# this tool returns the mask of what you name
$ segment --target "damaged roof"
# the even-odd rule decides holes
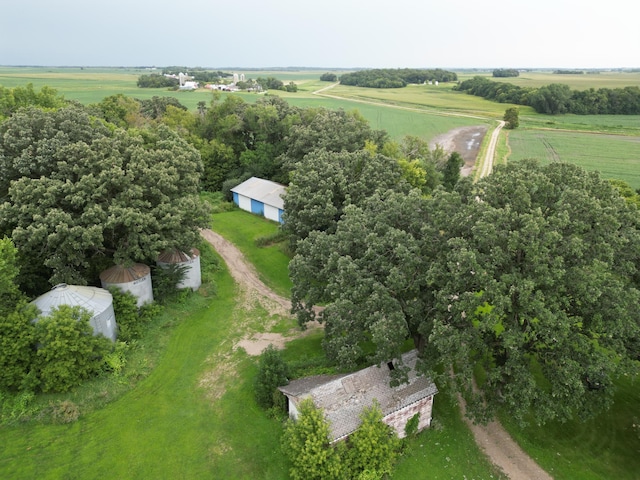
[[[390,387],[391,377],[389,368],[386,363],[379,366],[372,366],[354,373],[343,375],[309,377],[293,381],[279,389],[296,403],[308,397],[312,398],[315,405],[323,410],[329,423],[333,439],[337,440],[347,436],[357,429],[360,423],[360,414],[363,408],[371,406],[376,399],[385,417],[390,414],[437,393],[437,387],[430,379],[416,374],[417,350],[413,350],[402,355],[402,362],[409,367],[408,382],[395,387]]]

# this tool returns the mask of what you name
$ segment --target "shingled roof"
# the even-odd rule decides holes
[[[291,381],[288,385],[278,388],[296,403],[305,398],[312,398],[315,405],[323,410],[330,427],[333,441],[339,440],[351,434],[359,427],[361,409],[372,405],[375,399],[378,402],[384,417],[436,393],[438,388],[430,379],[416,374],[417,350],[413,350],[402,355],[402,362],[410,368],[408,382],[396,387],[389,387],[391,379],[389,367],[385,364],[378,366],[372,366],[354,373],[343,375],[309,377]]]

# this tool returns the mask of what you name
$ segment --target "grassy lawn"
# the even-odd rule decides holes
[[[289,257],[286,252],[286,242],[281,242],[264,247],[256,247],[256,239],[273,235],[279,231],[279,224],[237,208],[231,211],[213,214],[212,229],[233,243],[244,255],[247,260],[255,266],[261,280],[272,289],[282,296],[289,297],[292,284],[288,275],[288,267]]]
[[[528,452],[557,480],[638,479],[640,470],[640,412],[638,408],[640,397],[639,379],[625,378],[617,383],[618,391],[612,409],[587,422],[570,422],[566,424],[552,423],[542,427],[530,427],[523,430],[511,423],[508,414],[502,415],[502,423],[519,443]]]

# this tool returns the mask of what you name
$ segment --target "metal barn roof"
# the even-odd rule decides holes
[[[282,197],[286,190],[286,186],[274,182],[256,177],[251,178],[231,189],[231,191],[238,194],[261,202],[267,205],[283,210],[285,205]]]

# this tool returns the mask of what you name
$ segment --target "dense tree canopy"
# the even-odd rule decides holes
[[[400,168],[396,162],[384,156],[363,151],[334,153],[319,149],[307,155],[297,164],[284,200],[284,229],[291,237],[293,245],[299,239],[306,238],[312,231],[335,232],[336,226],[343,213],[346,205],[362,203],[379,188],[391,188],[407,191],[408,185],[402,180]]]
[[[137,86],[141,88],[177,88],[179,84],[179,79],[171,77],[167,77],[163,75],[157,74],[149,74],[147,75],[140,75],[137,81]]]
[[[543,167],[527,162],[503,167],[474,186],[464,180],[455,192],[436,191],[432,199],[413,194],[377,193],[366,203],[348,206],[333,231],[313,232],[301,242],[290,266],[293,305],[303,323],[314,317],[312,305],[327,304],[320,318],[327,323],[325,345],[329,356],[346,365],[355,365],[374,346],[366,359],[375,363],[399,356],[404,341],[411,337],[430,367],[440,363],[454,366],[453,376],[445,375],[440,381],[451,381],[455,389],[468,395],[471,413],[481,419],[503,404],[521,421],[531,409],[537,421],[565,420],[579,413],[582,417],[606,407],[613,396],[612,380],[629,365],[625,360],[637,355],[639,297],[636,267],[640,258],[639,222],[636,207],[627,204],[610,184],[597,176],[565,163]],[[477,395],[472,393],[471,383],[475,366],[484,368]]]
[[[508,83],[492,81],[485,77],[477,76],[459,83],[454,89],[502,103],[511,103],[532,106],[538,113],[553,114],[569,113],[580,114],[616,114],[635,115],[640,114],[640,88],[636,86],[611,89],[606,88],[582,90],[572,90],[566,85],[555,83],[538,88],[522,87]]]
[[[422,84],[428,81],[449,82],[458,80],[456,73],[440,69],[375,69],[371,70],[361,70],[341,75],[340,79],[340,83],[345,85],[374,88],[401,88],[407,86],[407,84]]]
[[[33,262],[41,261],[50,271],[51,282],[86,283],[96,264],[107,262],[126,263],[134,261],[152,261],[161,250],[172,247],[191,248],[198,238],[198,227],[206,225],[205,212],[196,195],[202,166],[199,154],[175,133],[162,125],[153,131],[129,132],[108,128],[79,108],[66,108],[51,112],[31,109],[16,114],[0,126],[0,192],[7,200],[0,207],[0,230],[11,237],[21,252]]]
[[[518,77],[520,73],[519,70],[515,69],[494,69],[492,73],[493,78],[494,77]]]
[[[16,112],[21,108],[32,106],[37,106],[43,108],[58,108],[63,106],[67,103],[62,95],[58,94],[56,90],[50,87],[44,86],[38,92],[34,89],[33,84],[30,83],[23,87],[7,88],[0,86],[0,121]]]

